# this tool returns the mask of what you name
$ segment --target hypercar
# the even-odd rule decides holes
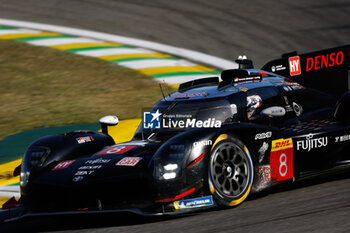
[[[302,55],[291,53],[268,63],[260,70],[253,68],[252,61],[242,57],[237,60],[239,69],[224,70],[219,77],[210,77],[191,81],[181,84],[177,92],[165,96],[148,111],[143,112],[143,119],[131,141],[117,144],[108,133],[108,128],[118,123],[118,118],[110,115],[100,119],[102,132],[78,131],[43,137],[32,143],[25,153],[19,169],[21,196],[19,202],[24,208],[22,216],[49,214],[100,212],[130,212],[152,215],[182,213],[212,207],[227,207],[240,205],[249,195],[283,184],[287,185],[309,176],[349,165],[350,129],[350,95],[348,91],[349,45]]]

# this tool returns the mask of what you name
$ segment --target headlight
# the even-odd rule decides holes
[[[29,179],[32,170],[42,166],[50,152],[49,148],[33,146],[28,149],[25,154],[23,158],[21,166],[20,181],[20,186],[23,187],[27,186]]]
[[[178,167],[178,165],[176,164],[167,164],[169,165],[165,165],[164,168],[165,171],[173,171],[177,169]]]
[[[30,172],[28,171],[24,172],[21,172],[20,175],[20,186],[23,187],[27,185],[28,183]]]
[[[155,164],[154,173],[154,177],[159,180],[164,180],[173,179],[177,177],[177,173],[178,174],[180,169],[178,168],[181,167],[177,164],[173,163],[166,164],[164,165],[160,163],[156,163],[158,164]]]
[[[27,155],[30,162],[30,165],[33,167],[38,167],[42,166],[46,159],[48,154],[49,154],[50,150],[48,148],[44,147],[32,147],[34,148],[30,148],[27,152]]]
[[[170,145],[157,153],[153,159],[154,163],[154,168],[153,175],[155,179],[160,180],[166,180],[173,179],[180,176],[182,167],[183,159],[185,155],[185,149],[186,149],[185,145]]]
[[[171,172],[169,173],[165,173],[163,174],[163,178],[166,180],[170,179],[174,179],[176,177],[176,173],[175,172]]]

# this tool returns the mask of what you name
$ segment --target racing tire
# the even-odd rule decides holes
[[[216,204],[221,207],[225,207],[236,206],[243,202],[250,193],[253,180],[253,164],[248,150],[241,140],[235,137],[224,134],[218,137],[213,145],[210,156],[208,169],[209,175],[209,187]]]

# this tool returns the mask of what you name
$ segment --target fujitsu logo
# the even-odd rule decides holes
[[[301,141],[297,141],[297,150],[301,150],[308,151],[308,152],[313,149],[318,148],[324,147],[328,145],[328,137],[313,138],[314,135],[312,134],[310,134],[306,136],[306,140]]]

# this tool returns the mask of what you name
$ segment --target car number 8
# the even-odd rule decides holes
[[[108,154],[112,154],[117,153],[124,149],[126,147],[124,146],[119,146],[115,147],[111,149],[106,152]]]
[[[280,155],[280,160],[279,158],[280,162],[279,171],[280,175],[284,177],[284,175],[285,177],[288,171],[287,160],[287,155],[284,153]],[[281,171],[286,170],[283,172]],[[285,166],[285,170],[284,168]]]

